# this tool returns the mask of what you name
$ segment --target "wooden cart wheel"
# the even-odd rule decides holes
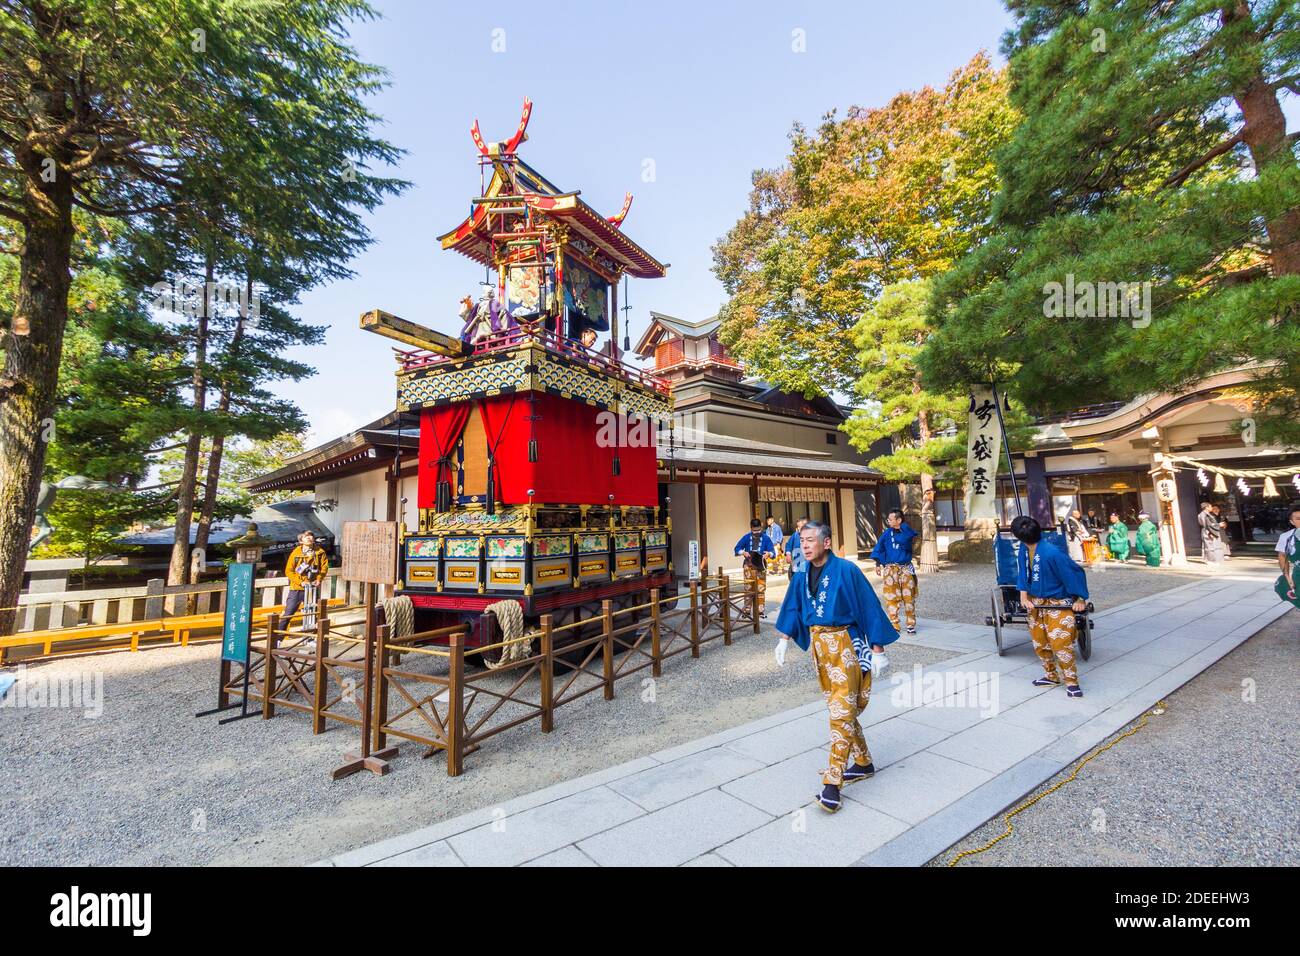
[[[992,619],[995,635],[996,644],[999,656],[1004,656],[1005,650],[1004,646],[1003,623],[1004,608],[1002,606],[1002,593],[1000,588],[994,590],[991,600],[992,604]]]

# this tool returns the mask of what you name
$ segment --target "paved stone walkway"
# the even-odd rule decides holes
[[[801,865],[921,865],[1038,786],[1288,610],[1271,589],[1272,575],[1227,573],[1097,613],[1092,659],[1080,667],[1083,700],[1069,700],[1061,688],[1035,689],[1029,682],[1042,671],[1023,627],[1014,627],[1006,656],[997,656],[990,627],[922,619],[911,642],[964,653],[934,667],[880,676],[862,722],[878,773],[844,789],[844,807],[832,816],[812,803],[830,742],[825,707],[820,700],[748,724],[322,861],[319,865],[740,866]]]

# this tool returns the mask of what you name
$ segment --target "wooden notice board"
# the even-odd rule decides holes
[[[347,521],[343,523],[341,576],[346,580],[377,584],[392,585],[396,583],[397,522],[384,521]]]

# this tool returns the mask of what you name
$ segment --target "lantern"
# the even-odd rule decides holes
[[[266,538],[259,534],[257,523],[249,523],[244,535],[226,542],[226,547],[236,551],[236,562],[257,565],[260,561],[264,548],[275,543],[274,539]]]

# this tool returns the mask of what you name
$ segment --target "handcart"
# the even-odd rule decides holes
[[[1028,615],[1020,600],[1017,576],[1019,551],[1024,545],[1007,531],[1000,531],[994,541],[994,559],[997,585],[991,592],[991,614],[986,617],[986,624],[993,627],[999,656],[1003,656],[1006,649],[1006,624],[1028,624]],[[1091,631],[1094,625],[1089,614],[1096,609],[1089,601],[1084,612],[1075,612],[1077,641],[1081,658],[1086,661],[1091,657]],[[1066,546],[1061,532],[1044,532],[1043,539],[1050,540],[1064,551]]]

